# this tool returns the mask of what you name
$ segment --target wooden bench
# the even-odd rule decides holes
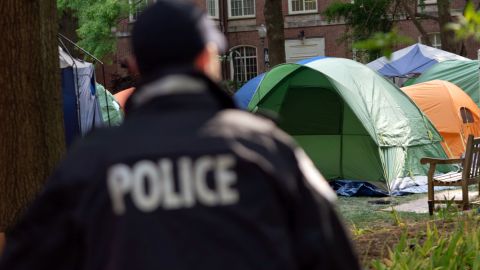
[[[425,164],[429,163],[430,165],[428,173],[428,206],[430,215],[433,215],[434,207],[436,203],[440,203],[444,204],[448,202],[452,202],[457,204],[461,204],[464,210],[469,209],[470,205],[468,193],[468,186],[471,185],[478,184],[480,177],[480,158],[479,154],[480,150],[480,138],[475,138],[471,134],[467,140],[465,156],[464,158],[454,159],[423,158],[420,160],[421,164]],[[462,187],[462,200],[435,199],[434,192],[434,186],[458,186]],[[436,176],[434,175],[437,164],[462,164],[462,172]],[[479,186],[479,196],[480,194],[480,184]]]

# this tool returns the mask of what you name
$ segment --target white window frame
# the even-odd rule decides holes
[[[439,49],[441,49],[442,46],[441,41],[440,32],[430,32],[426,34],[431,38],[432,45],[431,47]],[[422,38],[421,34],[418,38],[419,43],[424,44],[425,44],[422,39]],[[438,39],[437,37],[438,35]]]
[[[300,14],[317,13],[318,11],[318,2],[319,1],[315,0],[315,10],[311,9],[313,10],[294,11],[292,9],[292,1],[294,0],[288,0],[288,8],[289,14]],[[306,0],[302,0],[300,1],[304,1]],[[304,6],[305,8],[305,4],[304,2]]]
[[[258,48],[254,46],[248,45],[239,45],[234,47],[233,47],[229,50],[230,52],[229,56],[231,60],[230,61],[230,77],[232,81],[236,81],[234,63],[232,55],[237,49],[246,47],[253,48],[255,49],[256,67],[256,76],[258,75],[259,69]],[[248,81],[247,76],[246,64],[245,66],[244,64],[244,75],[245,77],[243,81],[241,82],[246,82]],[[249,57],[252,58],[254,57]]]
[[[231,8],[231,1],[233,0],[229,0],[227,1],[228,11],[228,18],[231,19],[236,19],[251,18],[255,18],[256,16],[256,0],[253,0],[253,14],[249,15],[233,16],[232,17]],[[245,0],[241,0],[243,1]]]
[[[208,6],[209,1],[212,1],[210,0],[205,0],[206,5],[207,13],[210,18],[219,19],[219,0],[213,0],[214,2],[215,11],[215,15],[210,15],[209,10],[209,4]]]

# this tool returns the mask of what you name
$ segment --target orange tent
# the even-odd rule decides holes
[[[465,145],[468,135],[472,134],[476,137],[480,136],[480,110],[470,97],[458,87],[450,82],[439,80],[435,80],[401,88],[417,105],[427,116],[437,129],[444,139],[442,143],[443,148],[450,158],[459,158],[465,151]]]
[[[120,105],[123,110],[126,102],[135,89],[134,87],[131,88],[129,88],[116,93],[115,95],[114,95],[117,101]]]

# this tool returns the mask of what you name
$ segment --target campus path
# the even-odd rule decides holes
[[[425,197],[405,203],[394,206],[393,207],[396,211],[403,212],[426,213],[428,213],[427,194]],[[448,190],[434,193],[437,199],[443,199],[445,195],[447,199],[451,199],[455,197],[455,199],[461,199],[462,193],[460,189],[453,190]],[[469,194],[470,201],[475,200],[478,196],[478,191],[470,191]],[[389,207],[381,210],[387,211],[391,211],[391,207]]]

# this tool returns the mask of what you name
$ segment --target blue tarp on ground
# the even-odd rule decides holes
[[[396,191],[391,194],[389,194],[385,191],[368,182],[349,180],[335,180],[328,183],[334,190],[338,196],[353,197],[375,197],[398,196],[402,196],[412,194],[427,193],[428,189],[428,185],[426,184],[410,186],[401,190],[402,191]],[[435,187],[435,191],[438,191],[450,189],[455,189],[455,187]]]
[[[247,109],[249,103],[250,103],[251,99],[254,95],[258,87],[266,73],[263,73],[250,80],[237,91],[234,96],[234,99],[238,107],[242,109]],[[325,58],[327,57],[321,56],[317,56],[319,57],[315,57],[298,61],[297,64],[304,65],[314,61],[320,60]]]
[[[354,196],[377,197],[382,197],[389,196],[387,192],[374,186],[374,185],[367,182],[363,182],[347,180],[336,180],[330,182],[330,185],[335,191],[339,196],[354,197]]]

